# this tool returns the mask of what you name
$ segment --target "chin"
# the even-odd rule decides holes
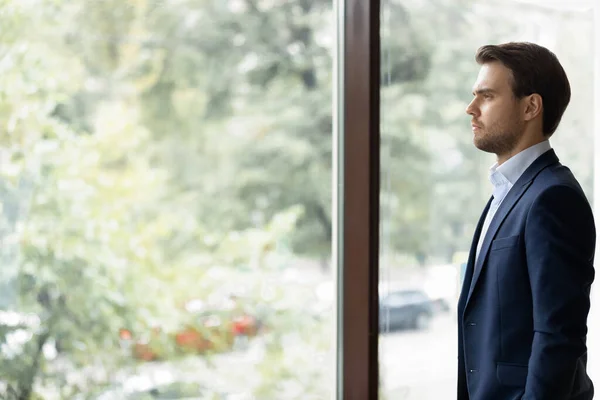
[[[482,151],[490,153],[493,153],[493,146],[490,146],[488,142],[480,137],[474,136],[473,139],[473,143],[476,148]]]

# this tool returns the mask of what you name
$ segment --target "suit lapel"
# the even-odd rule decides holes
[[[479,255],[475,264],[473,282],[470,287],[469,294],[467,298],[467,304],[480,276],[491,244],[495,236],[498,229],[508,214],[530,185],[531,181],[519,186],[513,186],[500,205],[489,226],[485,237],[481,238],[483,241]]]
[[[493,198],[491,197],[488,201],[481,215],[474,234],[472,242],[465,272],[463,279],[462,286],[461,294],[459,300],[459,310],[462,304],[465,304],[468,291],[471,285],[475,263],[476,251],[477,246],[482,229],[485,219],[490,207]]]
[[[472,285],[469,281],[470,286],[466,302],[468,303],[481,275],[492,242],[499,228],[506,217],[529,187],[535,177],[545,168],[550,165],[559,162],[554,150],[550,150],[537,158],[532,164],[522,175],[508,193],[500,205],[489,226],[485,237],[479,240],[483,240],[479,256],[474,264]],[[472,245],[471,254],[477,245],[476,240]],[[474,254],[469,256],[470,260],[475,258]],[[466,286],[463,285],[463,291]],[[487,208],[489,209],[489,203]]]

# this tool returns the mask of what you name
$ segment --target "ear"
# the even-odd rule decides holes
[[[539,94],[535,93],[527,96],[523,99],[525,108],[524,116],[526,121],[530,121],[542,114],[543,108],[543,102],[542,98]]]

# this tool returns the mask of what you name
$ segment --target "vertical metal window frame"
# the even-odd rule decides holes
[[[333,185],[334,233],[334,264],[337,269],[337,381],[335,399],[340,400],[376,400],[378,396],[379,380],[378,366],[379,306],[378,296],[380,153],[380,0],[336,0],[337,20],[337,57],[334,65],[336,86],[334,97],[334,181]]]

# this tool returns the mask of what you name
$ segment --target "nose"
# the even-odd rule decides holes
[[[478,115],[478,110],[475,104],[475,99],[468,104],[468,105],[465,110],[467,114],[472,116],[475,117]]]

